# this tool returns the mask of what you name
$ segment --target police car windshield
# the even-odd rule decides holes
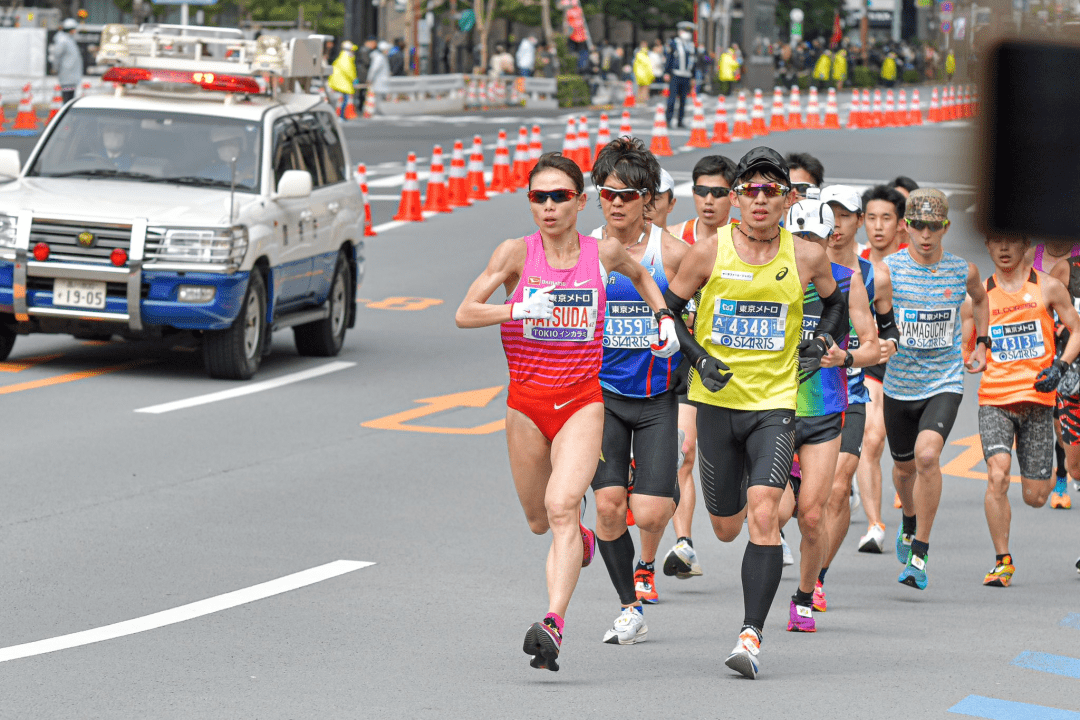
[[[238,192],[258,192],[261,125],[257,122],[218,117],[160,112],[119,112],[101,109],[72,109],[63,116],[60,124],[49,136],[28,175],[43,177],[103,178],[228,189],[233,181]]]

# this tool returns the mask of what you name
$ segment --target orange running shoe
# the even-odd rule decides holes
[[[1015,570],[1011,554],[1006,554],[985,577],[983,583],[986,586],[999,587],[1008,587]]]
[[[898,509],[902,508],[902,503],[898,493],[894,493],[894,508]]]

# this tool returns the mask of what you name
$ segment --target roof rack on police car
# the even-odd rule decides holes
[[[321,40],[312,38],[293,38],[286,44],[276,35],[262,35],[254,40],[246,39],[241,31],[237,29],[171,25],[143,25],[134,33],[125,25],[109,24],[103,28],[97,58],[98,64],[122,68],[140,68],[152,71],[238,76],[270,76],[301,79],[323,76]]]

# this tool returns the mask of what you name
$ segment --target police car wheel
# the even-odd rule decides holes
[[[352,284],[348,263],[343,255],[339,253],[328,298],[329,316],[324,319],[295,327],[294,332],[295,343],[299,354],[306,356],[329,357],[336,356],[342,348],[349,319],[349,305],[352,289]]]
[[[253,269],[249,278],[248,288],[244,298],[240,313],[231,327],[225,330],[208,332],[204,335],[203,350],[204,362],[207,373],[211,378],[247,380],[252,377],[260,365],[265,337],[266,297],[265,282],[258,269]]]
[[[16,337],[15,329],[5,325],[0,324],[0,361],[6,360],[12,350]]]

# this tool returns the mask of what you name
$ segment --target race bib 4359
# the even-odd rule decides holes
[[[569,342],[584,342],[592,340],[595,334],[598,310],[597,289],[585,289],[577,290],[567,289],[552,291],[551,296],[554,301],[554,308],[552,317],[548,319],[524,319],[523,324],[523,336],[530,340]],[[527,287],[523,289],[525,300],[540,289]]]
[[[608,301],[606,308],[603,347],[626,349],[648,349],[651,343],[658,342],[658,328],[651,308],[643,301]]]
[[[713,317],[711,339],[714,344],[734,348],[778,352],[784,349],[786,323],[788,308],[786,303],[716,298]]]

